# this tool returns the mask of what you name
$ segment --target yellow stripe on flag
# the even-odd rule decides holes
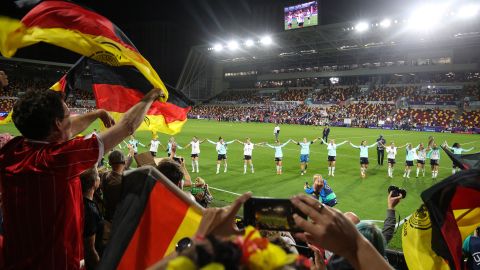
[[[402,246],[405,258],[409,269],[422,270],[449,270],[450,268],[446,262],[432,250],[431,245],[432,235],[431,222],[429,216],[428,211],[423,204],[409,219],[403,226],[402,232]]]
[[[154,87],[161,89],[165,96],[162,101],[168,100],[168,91],[158,75],[148,61],[137,52],[129,49],[121,44],[103,36],[93,36],[73,30],[62,28],[42,28],[36,27],[26,28],[20,21],[4,17],[0,17],[0,51],[4,57],[12,57],[18,49],[40,42],[44,42],[64,48],[109,65],[114,66],[130,65],[135,66]]]
[[[176,121],[169,123],[166,122],[163,115],[147,115],[144,120],[140,126],[137,130],[143,130],[162,133],[170,135],[174,135],[180,132],[183,126],[187,121],[187,120],[180,121]],[[117,124],[120,121],[124,114],[125,113],[112,112],[108,112],[114,119]],[[101,130],[106,129],[101,123]]]
[[[195,232],[197,229],[202,217],[202,213],[198,210],[191,207],[190,206],[183,220],[172,240],[169,245],[163,257],[167,256],[176,249],[175,247],[179,240],[185,237],[191,237],[193,236],[192,232]]]

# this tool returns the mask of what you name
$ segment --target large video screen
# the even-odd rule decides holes
[[[284,14],[285,30],[295,29],[318,25],[318,5],[316,1],[309,2],[293,6],[285,7],[284,10]]]

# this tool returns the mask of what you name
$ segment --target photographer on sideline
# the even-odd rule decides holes
[[[338,203],[335,194],[325,179],[323,179],[322,175],[316,173],[313,177],[313,183],[311,188],[308,183],[308,182],[305,183],[304,188],[305,192],[313,197],[318,200],[321,200],[321,202],[331,207],[335,206]]]
[[[401,200],[403,198],[402,194],[397,195],[399,196],[394,197],[393,195],[393,191],[391,191],[388,196],[387,199],[387,214],[386,218],[384,222],[384,226],[382,230],[382,234],[388,244],[393,237],[393,235],[395,230],[396,220],[396,215],[395,208]]]

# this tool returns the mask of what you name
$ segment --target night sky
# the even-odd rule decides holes
[[[128,1],[106,0],[76,0],[75,2],[92,9],[107,17],[126,33],[137,47],[152,64],[165,82],[174,85],[179,76],[190,47],[199,44],[210,44],[219,38],[240,37],[248,36],[253,34],[272,33],[283,31],[283,7],[308,1],[265,0],[178,0],[174,1],[140,0]],[[322,24],[381,17],[391,14],[399,14],[407,12],[409,8],[422,1],[404,0],[400,1],[388,0],[320,0],[319,7]],[[15,56],[36,59],[73,63],[79,56],[67,52],[61,52],[57,49],[53,50],[50,45],[36,45],[22,50]],[[29,8],[17,9],[11,0],[2,0],[0,4],[0,13],[11,17],[20,18],[27,12]],[[161,36],[151,43],[149,36],[157,33]]]

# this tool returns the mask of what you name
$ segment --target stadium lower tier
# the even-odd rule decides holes
[[[334,126],[345,126],[371,128],[398,129],[409,130],[468,132],[480,133],[480,110],[464,111],[461,115],[457,115],[457,111],[450,109],[395,109],[394,104],[377,104],[358,103],[347,105],[335,105],[328,108],[324,108],[302,105],[297,106],[289,104],[280,105],[246,106],[202,105],[193,107],[189,114],[189,118],[196,119],[207,119],[221,121],[278,123],[285,124],[318,125],[328,124]]]

